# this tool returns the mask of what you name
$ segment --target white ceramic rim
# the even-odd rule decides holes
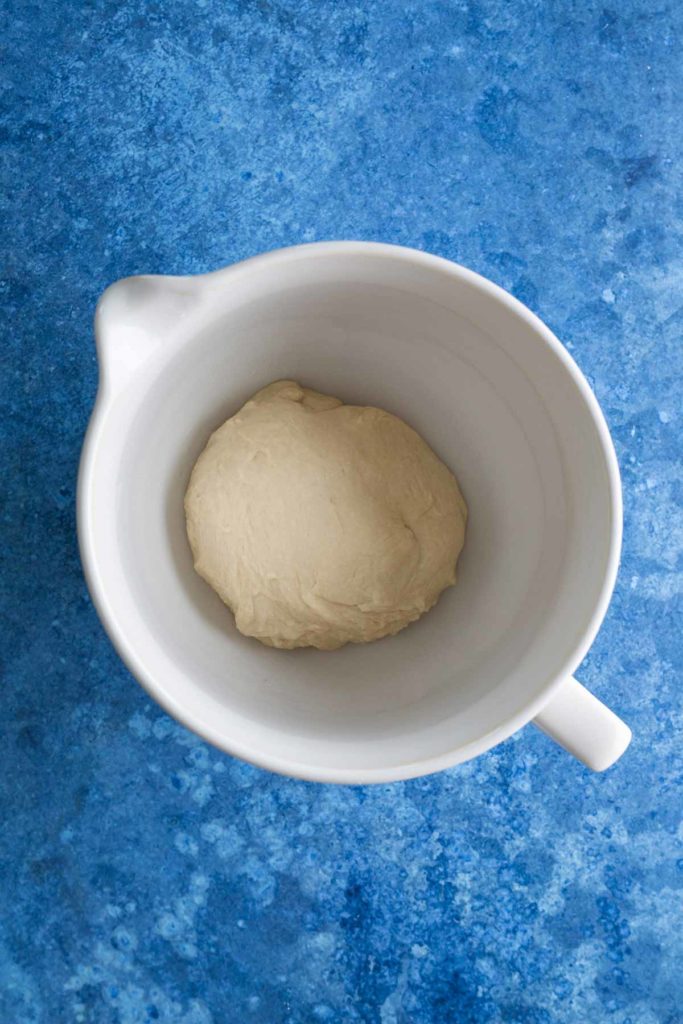
[[[471,285],[524,321],[542,339],[563,365],[583,399],[597,433],[604,460],[610,494],[611,517],[610,548],[600,593],[588,624],[572,652],[536,699],[524,705],[501,725],[464,745],[431,758],[367,770],[311,767],[307,763],[275,756],[214,730],[185,708],[151,675],[129,643],[108,600],[105,583],[100,572],[88,516],[93,466],[111,402],[101,379],[93,412],[87,429],[79,467],[77,494],[77,521],[79,545],[86,583],[102,624],[122,661],[151,697],[176,720],[219,749],[245,762],[278,774],[308,781],[356,785],[391,782],[427,775],[465,762],[501,743],[531,721],[551,699],[586,657],[605,616],[617,578],[622,539],[622,493],[618,462],[607,424],[596,398],[582,372],[552,331],[527,307],[507,291],[477,273],[447,259],[418,250],[392,244],[361,241],[332,241],[301,244],[268,252],[197,277],[216,279],[250,271],[257,272],[269,265],[295,260],[303,254],[323,258],[340,254],[399,259],[446,273]]]

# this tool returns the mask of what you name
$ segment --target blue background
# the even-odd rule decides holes
[[[173,1022],[177,1024],[475,1024],[562,1022],[673,1024],[682,1020],[680,719],[682,500],[680,409],[683,260],[681,4],[627,0],[608,8],[585,2],[271,0],[45,3],[4,0],[1,143],[2,170],[3,648],[0,761],[0,1019],[3,1024]],[[123,668],[103,634],[83,584],[75,537],[74,494],[79,448],[98,384],[91,323],[97,295],[115,278],[138,272],[192,273],[286,244],[329,238],[376,239],[415,246],[461,261],[510,289],[551,325],[585,371],[611,424],[626,491],[624,556],[611,612],[579,675],[634,727],[634,743],[620,764],[602,776],[591,775],[531,727],[477,761],[436,776],[378,788],[331,788],[281,779],[237,762],[204,745],[161,713]]]

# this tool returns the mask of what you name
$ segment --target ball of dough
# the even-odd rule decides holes
[[[185,499],[187,530],[197,572],[209,583],[233,612],[238,630],[278,649],[310,646],[331,651],[349,642],[366,642],[397,633],[432,607],[443,590],[455,582],[456,561],[463,545],[467,510],[454,476],[415,431],[396,416],[376,408],[352,406],[289,381],[278,381],[262,389],[212,435],[192,471]]]

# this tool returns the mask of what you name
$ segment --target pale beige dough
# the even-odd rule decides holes
[[[395,634],[432,607],[443,590],[455,582],[456,561],[463,546],[467,509],[454,476],[415,431],[396,416],[376,408],[349,405],[289,381],[278,381],[262,389],[212,435],[193,469],[185,500],[187,531],[197,570],[234,613],[238,630],[279,649],[309,646],[327,650]]]

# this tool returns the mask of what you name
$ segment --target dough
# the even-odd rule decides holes
[[[311,646],[329,651],[350,642],[366,642],[397,633],[433,606],[443,589],[454,583],[456,562],[463,544],[467,510],[454,476],[415,431],[395,416],[376,408],[353,406],[285,380],[263,388],[211,436],[192,473],[185,499],[187,530],[197,572],[210,584],[234,613],[238,630],[278,649]]]

